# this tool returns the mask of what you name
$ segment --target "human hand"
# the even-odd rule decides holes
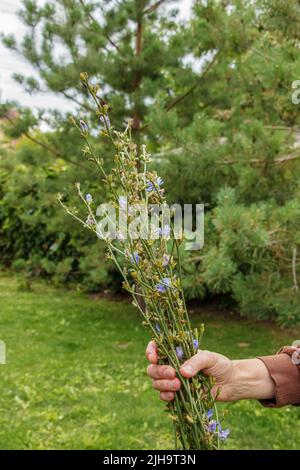
[[[205,350],[199,351],[194,356],[182,364],[180,368],[180,373],[183,377],[188,378],[194,377],[200,371],[206,375],[215,378],[215,383],[211,391],[219,401],[232,401],[247,398],[265,399],[273,397],[275,384],[272,380],[264,363],[258,359],[235,360],[231,360],[225,356],[218,353]],[[176,392],[180,389],[181,383],[173,367],[166,365],[157,365],[158,360],[157,347],[154,341],[150,341],[146,350],[146,356],[150,363],[146,372],[153,381],[153,387],[160,392],[160,398],[165,401],[173,401]]]

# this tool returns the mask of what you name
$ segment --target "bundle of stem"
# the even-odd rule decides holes
[[[174,401],[167,405],[170,416],[174,423],[175,437],[175,447],[187,450],[206,449],[219,449],[219,438],[217,429],[212,430],[209,425],[208,410],[214,409],[216,420],[218,420],[216,405],[211,392],[213,381],[203,374],[198,374],[195,378],[187,379],[180,375],[180,367],[183,361],[194,355],[200,347],[204,329],[203,325],[198,329],[192,329],[185,302],[182,286],[179,246],[184,241],[175,237],[173,221],[170,225],[170,237],[160,236],[154,240],[141,237],[137,239],[128,234],[126,239],[119,236],[117,241],[108,235],[104,237],[108,256],[114,262],[124,279],[123,286],[133,298],[133,303],[139,310],[143,318],[143,323],[151,333],[152,338],[157,344],[160,364],[169,364],[174,368],[182,384],[180,390],[176,392]],[[84,121],[74,122],[80,131],[85,142],[84,153],[90,161],[96,165],[111,195],[110,202],[115,208],[119,207],[120,197],[126,197],[127,205],[141,204],[146,207],[147,215],[150,221],[151,204],[166,205],[166,199],[160,185],[161,180],[156,173],[148,170],[149,156],[144,145],[140,153],[132,140],[130,122],[124,132],[118,132],[111,127],[108,115],[108,107],[97,95],[98,88],[90,84],[87,74],[81,74],[81,80],[96,104],[96,113],[104,127],[102,134],[110,140],[114,150],[114,167],[111,173],[107,174],[104,168],[102,159],[96,156],[91,144],[88,128]],[[99,236],[99,229],[91,198],[87,200],[82,193],[78,182],[77,189],[87,211],[87,220],[82,219],[75,210],[69,209],[60,194],[59,200],[64,209],[87,228]]]

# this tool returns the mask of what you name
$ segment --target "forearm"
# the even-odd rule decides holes
[[[256,358],[254,359],[236,360],[232,361],[234,366],[233,372],[231,380],[232,384],[232,401],[244,399],[273,399],[275,392],[275,384],[271,377],[267,368],[261,360]]]
[[[214,379],[214,385],[212,391],[218,401],[228,402],[244,399],[259,399],[262,405],[270,407],[279,407],[287,405],[300,405],[300,371],[295,364],[294,351],[295,347],[290,351],[290,347],[283,347],[279,354],[259,357],[252,359],[232,360],[218,353],[205,350],[199,351],[192,357],[183,363],[180,369],[182,376],[188,379],[194,377],[201,371],[206,375]],[[158,356],[155,342],[150,342],[147,349],[147,358],[153,364],[148,367],[148,374],[153,380],[153,387],[161,392],[161,398],[166,401],[173,401],[176,392],[180,387],[180,381],[175,376],[175,371],[172,367],[157,365]],[[300,351],[297,355],[296,359],[300,362]]]

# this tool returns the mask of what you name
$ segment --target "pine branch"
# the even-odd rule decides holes
[[[57,89],[58,93],[62,94],[65,98],[75,103],[82,108],[86,109],[87,111],[92,112],[93,110],[90,106],[77,100],[77,99],[69,94],[64,90],[60,89],[62,90],[58,90]],[[36,61],[35,65],[43,77],[43,69],[38,61],[37,63]],[[44,93],[47,93],[46,89],[45,91],[41,91]]]
[[[297,129],[296,127],[292,127],[280,125],[265,125],[267,126],[263,126],[267,129],[275,130],[292,131],[296,131]]]
[[[121,55],[121,52],[119,47],[118,46],[111,38],[107,33],[103,32],[103,31],[97,20],[94,17],[90,11],[86,9],[86,5],[84,1],[85,0],[79,0],[82,6],[86,11],[87,15],[91,21],[97,28],[105,37],[109,43],[111,45],[117,50],[120,55]]]
[[[74,102],[79,106],[91,112],[94,110],[86,104],[80,102],[75,98],[70,95],[65,91],[61,89],[57,91],[67,98],[69,100]],[[45,75],[45,72],[39,60],[38,59],[32,63],[37,69],[42,77],[46,76]],[[31,28],[32,39],[35,40],[35,27]],[[48,91],[44,91],[45,93]]]
[[[63,90],[58,91],[69,100],[72,101],[82,108],[86,109],[87,111],[91,112],[94,110],[90,106],[84,103],[79,102],[76,98],[70,95],[66,92]]]
[[[299,158],[300,158],[300,153],[290,153],[292,154],[277,157],[270,163],[274,163],[275,165],[282,164],[283,164],[289,161],[295,160]],[[229,165],[241,163],[241,161],[233,160],[224,160],[220,161],[220,160],[215,163]],[[263,165],[267,162],[261,159],[250,159],[246,162]],[[299,151],[299,149],[296,150]]]
[[[191,87],[183,94],[177,97],[170,103],[165,107],[166,111],[168,112],[189,96],[200,84],[203,79],[207,74],[213,65],[215,64],[220,53],[220,49],[215,55],[213,59],[207,66],[204,70],[200,77],[197,80],[192,87]]]
[[[300,158],[300,152],[298,155],[297,153],[295,154],[291,153],[291,154],[285,156],[279,157],[278,157],[274,160],[276,164],[278,164],[285,163],[285,162],[294,160]],[[298,149],[297,149],[298,151],[300,150]]]
[[[81,164],[58,152],[47,144],[43,143],[45,142],[40,141],[27,132],[23,132],[23,136],[24,135],[30,140],[43,148],[51,153],[58,158],[60,158],[73,165],[77,166],[81,168],[86,169],[86,166]]]
[[[58,151],[44,142],[41,141],[34,137],[27,131],[23,131],[22,134],[23,135],[27,138],[33,142],[46,150],[52,154],[57,158],[60,158],[78,167],[86,169],[86,166],[79,163],[62,154]],[[14,125],[14,120],[7,114],[5,114],[4,117],[10,124]]]
[[[167,0],[160,0],[158,1],[154,4],[145,10],[144,9],[143,15],[147,15],[150,14],[157,9],[160,5],[166,1]]]

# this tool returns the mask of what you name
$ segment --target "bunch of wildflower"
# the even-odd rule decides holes
[[[200,373],[197,377],[188,380],[181,376],[179,370],[182,362],[194,355],[200,346],[204,329],[203,325],[198,329],[192,329],[186,307],[182,286],[179,247],[183,240],[175,237],[173,224],[164,224],[161,215],[157,214],[157,222],[161,224],[154,239],[150,237],[133,237],[129,234],[118,233],[117,240],[109,235],[104,236],[108,257],[114,261],[124,279],[123,286],[132,296],[134,305],[140,310],[144,324],[149,330],[158,347],[159,364],[169,364],[174,367],[182,383],[181,389],[175,394],[175,400],[166,406],[174,423],[176,448],[191,449],[219,449],[220,440],[226,439],[227,431],[222,431],[217,415],[217,409],[211,392],[213,380]],[[152,207],[156,204],[166,205],[162,179],[155,172],[147,170],[150,159],[145,147],[139,152],[131,137],[130,122],[124,132],[118,132],[111,127],[107,105],[102,105],[97,95],[97,89],[90,84],[86,74],[81,74],[81,79],[97,106],[96,113],[104,130],[102,134],[110,140],[115,151],[113,171],[109,174],[106,173],[101,159],[96,156],[90,143],[89,129],[85,121],[74,122],[80,131],[85,143],[84,152],[90,161],[95,164],[108,188],[111,196],[110,203],[119,211],[126,210],[129,221],[134,217],[130,213],[130,206],[136,204],[145,206],[147,219],[150,221]],[[86,209],[86,217],[80,218],[76,210],[69,209],[63,201],[63,197],[59,195],[59,201],[66,211],[99,237],[99,229],[95,212],[94,196],[90,194],[83,195],[79,183],[76,183],[78,193]],[[216,421],[211,420],[211,408],[215,409]]]

